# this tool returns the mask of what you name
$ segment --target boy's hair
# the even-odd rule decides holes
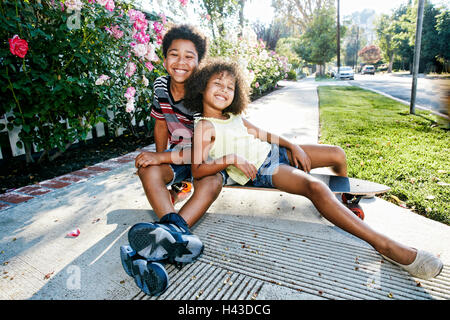
[[[195,71],[185,84],[185,92],[184,103],[185,107],[196,113],[203,113],[202,93],[206,88],[208,82],[213,75],[227,72],[235,78],[235,89],[233,101],[227,108],[223,110],[223,113],[228,112],[237,115],[243,113],[249,102],[249,88],[238,64],[234,62],[230,62],[220,59],[211,59]]]
[[[205,35],[204,35],[193,26],[186,24],[173,26],[164,36],[162,44],[163,53],[164,57],[167,57],[167,52],[169,48],[173,41],[179,39],[192,41],[197,51],[198,57],[198,62],[200,63],[204,57],[207,52],[208,41]]]

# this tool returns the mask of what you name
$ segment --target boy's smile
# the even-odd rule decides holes
[[[167,51],[167,57],[165,58],[164,65],[167,71],[175,83],[184,83],[198,66],[198,54],[195,46],[193,42],[189,40],[178,39],[173,41]]]

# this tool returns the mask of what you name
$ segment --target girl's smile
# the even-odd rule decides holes
[[[222,115],[223,110],[224,110],[233,102],[235,90],[235,78],[229,73],[225,71],[219,74],[215,74],[208,80],[207,85],[203,93],[203,111],[204,115],[211,114]]]

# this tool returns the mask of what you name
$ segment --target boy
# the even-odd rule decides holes
[[[188,263],[194,261],[203,252],[203,245],[198,237],[192,234],[188,228],[197,222],[219,195],[222,185],[222,177],[220,173],[200,179],[194,179],[194,193],[176,214],[171,195],[167,187],[182,181],[191,180],[191,139],[193,135],[194,120],[193,113],[184,107],[183,100],[185,94],[184,83],[192,75],[207,52],[207,39],[190,25],[180,25],[172,27],[165,35],[162,43],[165,67],[169,75],[160,77],[154,83],[154,98],[151,116],[156,120],[154,132],[157,153],[143,152],[136,157],[135,164],[149,203],[160,220],[158,223],[137,224],[130,229],[128,236],[130,246],[121,246],[121,256],[123,267],[127,273],[135,278],[135,282],[147,295],[160,295],[168,286],[168,278],[163,266],[157,262]]]

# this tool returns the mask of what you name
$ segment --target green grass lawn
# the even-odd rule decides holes
[[[321,143],[339,145],[347,152],[348,176],[369,180],[390,186],[392,190],[384,195],[384,199],[395,203],[434,220],[450,225],[450,133],[436,125],[435,116],[427,112],[417,110],[415,115],[409,115],[409,107],[384,96],[355,87],[331,86],[319,86]]]

